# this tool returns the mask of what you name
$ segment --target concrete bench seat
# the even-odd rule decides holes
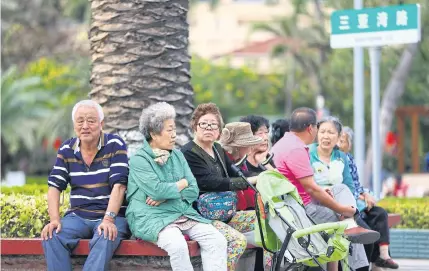
[[[164,270],[171,270],[169,266],[169,259],[167,253],[152,243],[139,240],[124,240],[117,249],[110,265],[110,270]],[[42,242],[40,238],[3,238],[1,241],[1,270],[46,270],[45,260],[43,254]],[[72,261],[74,266],[74,270],[80,270],[89,252],[89,240],[82,239],[72,253],[73,257]],[[254,253],[253,246],[249,245],[247,250],[240,260],[238,271],[251,270],[254,263]],[[189,251],[195,270],[201,270],[201,265],[200,250],[197,241],[187,241]],[[388,223],[389,221],[389,227],[393,227],[399,224],[401,220],[401,216],[397,214],[389,214]]]
[[[388,222],[389,228],[395,227],[396,226],[400,224],[401,220],[401,215],[399,214],[388,214]]]
[[[1,240],[1,255],[43,255],[42,239],[38,238],[6,238]],[[166,252],[154,244],[149,242],[134,240],[123,240],[116,251],[114,255],[125,256],[167,256]],[[82,239],[72,253],[74,255],[88,255],[89,251],[89,239]],[[188,247],[191,257],[201,255],[197,241],[188,241]]]
[[[116,251],[114,256],[110,263],[110,270],[140,270],[155,271],[171,270],[167,253],[152,243],[139,240],[123,240]],[[5,238],[1,240],[1,270],[46,270],[46,265],[43,252],[42,239],[38,238]],[[89,251],[89,239],[82,239],[72,253],[73,270],[81,270]],[[187,241],[189,251],[194,270],[202,270],[202,264],[200,256],[200,250],[197,241]],[[255,260],[253,246],[249,245],[245,253],[240,259],[238,270],[240,271],[251,270]]]

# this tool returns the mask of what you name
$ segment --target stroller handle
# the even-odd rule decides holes
[[[302,237],[308,235],[324,231],[329,231],[331,230],[340,231],[342,234],[347,227],[349,225],[345,222],[333,222],[331,223],[325,223],[316,225],[303,229],[295,231],[292,236],[297,239]]]
[[[267,169],[266,165],[270,163],[272,160],[274,156],[274,154],[273,153],[269,153],[267,158],[265,160],[258,164],[259,169],[261,169],[263,171],[267,170]]]
[[[248,155],[246,153],[244,156],[235,163],[233,164],[237,167],[240,168],[247,160]]]

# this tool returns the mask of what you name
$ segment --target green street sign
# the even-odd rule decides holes
[[[415,43],[419,42],[421,37],[420,22],[420,4],[408,4],[410,5],[391,6],[371,8],[366,8],[358,10],[339,10],[332,13],[331,18],[331,34],[330,43],[332,48],[368,47],[390,45],[411,43]]]

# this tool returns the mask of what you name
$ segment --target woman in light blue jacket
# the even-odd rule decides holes
[[[337,146],[342,130],[342,125],[338,119],[334,117],[328,117],[318,122],[317,126],[318,130],[317,138],[317,142],[309,146],[310,161],[314,172],[314,180],[330,194],[335,199],[346,190],[350,196],[350,199],[354,201],[353,195],[355,190],[352,177],[350,173],[348,161],[346,154],[339,150]],[[349,256],[349,261],[352,257],[356,257],[355,261],[359,263],[352,267],[357,270],[367,270],[369,263],[364,248],[362,244],[353,244],[353,256]],[[355,220],[346,220],[349,226],[357,226]],[[326,214],[320,213],[316,215],[323,216]]]
[[[315,181],[321,186],[329,190],[333,186],[339,184],[343,184],[347,186],[353,194],[355,189],[352,177],[350,173],[348,161],[346,154],[339,150],[337,144],[341,134],[342,129],[342,125],[338,119],[334,117],[327,117],[318,123],[318,129],[317,142],[309,146],[310,160],[313,168]]]

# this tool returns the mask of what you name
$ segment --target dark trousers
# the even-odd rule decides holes
[[[264,271],[264,255],[263,250],[262,248],[258,248],[256,249],[255,264],[254,271]]]
[[[364,247],[370,262],[374,262],[380,255],[379,244],[386,243],[384,244],[389,244],[389,235],[388,216],[387,212],[382,208],[375,205],[371,210],[362,212],[360,218],[362,218],[357,220],[357,224],[362,227],[376,231],[380,233],[380,239],[373,244],[365,245]]]

